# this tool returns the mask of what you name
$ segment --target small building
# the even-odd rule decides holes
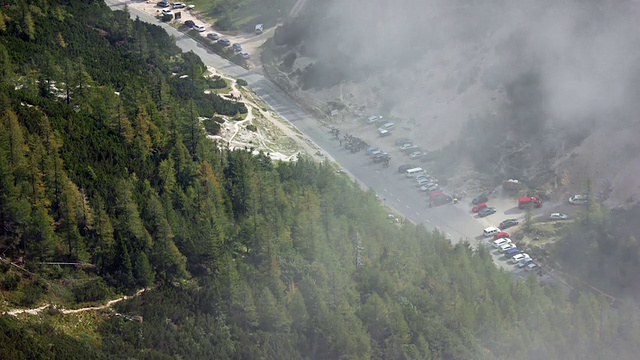
[[[255,27],[255,32],[256,34],[260,34],[263,33],[264,29],[264,28],[263,24],[257,24]]]

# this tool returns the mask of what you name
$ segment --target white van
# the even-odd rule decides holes
[[[425,173],[425,172],[421,167],[417,167],[415,168],[407,169],[405,173],[407,177],[414,177],[418,175],[420,173]]]
[[[389,122],[379,127],[379,130],[387,130],[387,131],[391,130],[395,128],[395,124],[393,122]]]
[[[483,234],[484,237],[492,237],[498,233],[499,231],[500,233],[500,229],[496,227],[488,227],[484,229]]]

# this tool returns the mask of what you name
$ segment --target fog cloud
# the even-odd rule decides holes
[[[332,0],[326,12],[325,20],[313,44],[318,59],[326,61],[343,59],[335,53],[347,55],[354,69],[368,69],[381,72],[396,73],[404,79],[393,91],[403,87],[425,90],[418,95],[426,98],[421,103],[430,103],[427,94],[439,91],[443,78],[461,93],[481,85],[488,92],[491,83],[504,86],[524,73],[533,72],[539,76],[546,116],[555,121],[572,121],[584,119],[634,118],[638,107],[640,63],[640,3],[633,1],[589,1],[567,0],[552,1],[522,0],[509,1],[391,0]]]

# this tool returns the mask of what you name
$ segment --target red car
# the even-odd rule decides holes
[[[473,213],[478,213],[481,209],[486,208],[489,206],[484,202],[482,202],[473,207],[472,210]]]
[[[494,240],[496,240],[502,238],[508,238],[510,237],[509,233],[501,231],[494,235]]]

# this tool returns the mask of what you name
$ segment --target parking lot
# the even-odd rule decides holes
[[[513,273],[515,277],[526,277],[529,273],[526,269],[508,261],[504,254],[492,246],[491,239],[481,237],[484,228],[497,225],[505,219],[514,218],[522,220],[526,211],[518,209],[518,203],[500,187],[488,194],[488,206],[495,207],[496,212],[486,217],[480,217],[471,211],[472,207],[471,200],[476,194],[469,194],[456,203],[452,202],[438,206],[429,203],[429,194],[435,191],[441,191],[452,196],[455,190],[444,186],[427,190],[421,189],[415,179],[406,175],[404,169],[397,169],[404,164],[412,164],[420,168],[424,163],[416,159],[411,159],[410,152],[400,150],[403,143],[400,136],[376,136],[381,129],[374,124],[365,124],[359,133],[366,145],[361,151],[351,152],[354,161],[359,162],[359,168],[348,168],[357,177],[373,172],[377,175],[373,177],[369,175],[367,184],[375,190],[386,206],[404,215],[409,220],[433,230],[439,230],[454,243],[467,240],[473,246],[483,246],[488,248],[497,266]],[[385,167],[374,161],[376,154],[387,153],[390,157],[390,167]],[[548,208],[534,209],[534,217],[543,217]],[[430,173],[426,178],[431,183],[438,183],[437,174]],[[550,277],[543,276],[541,281],[554,281]],[[347,152],[339,141],[340,152]],[[517,230],[517,226],[508,230]],[[425,146],[420,146],[422,152]]]

